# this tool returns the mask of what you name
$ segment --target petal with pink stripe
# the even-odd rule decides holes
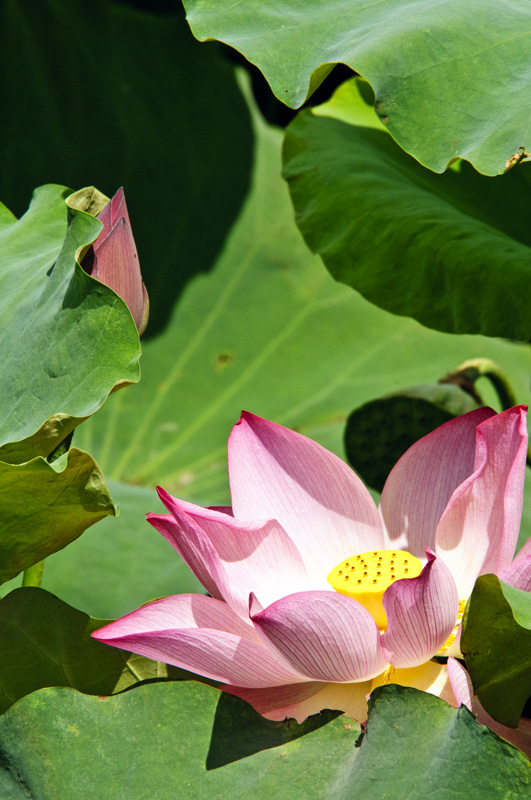
[[[482,408],[456,418],[444,424],[412,445],[400,459],[390,473],[383,489],[379,508],[387,533],[389,548],[404,549],[419,558],[424,558],[425,546],[435,550],[435,537],[437,525],[454,491],[474,470],[477,425],[495,414],[491,409]]]
[[[531,592],[531,553],[515,559],[512,564],[499,574],[500,580],[515,588]]]
[[[229,592],[220,562],[215,550],[208,538],[197,524],[191,518],[186,520],[184,524],[178,523],[174,516],[150,513],[147,517],[147,521],[171,544],[211,596],[217,599],[223,599],[225,593]]]
[[[288,592],[308,590],[312,587],[298,549],[276,520],[243,522],[216,510],[199,507],[174,498],[163,490],[159,489],[160,497],[172,514],[174,519],[172,539],[180,551],[191,547],[191,542],[198,542],[194,549],[194,563],[190,565],[196,574],[209,574],[215,581],[218,592],[233,609],[244,618],[248,616],[249,596],[251,591],[264,608]],[[198,558],[204,558],[203,563],[197,563]],[[200,545],[205,536],[207,541]]]
[[[244,412],[240,420],[232,429],[228,446],[229,472],[233,511],[236,518],[243,520],[262,519],[277,519],[287,532],[301,554],[308,572],[315,586],[320,586],[323,579],[336,564],[353,554],[381,547],[383,540],[382,526],[374,501],[361,481],[343,461],[313,441],[284,427]]]
[[[459,486],[452,496],[437,528],[435,549],[449,567],[457,584],[460,598],[466,600],[470,594],[478,575],[493,572],[497,574],[510,565],[519,533],[523,499],[523,489],[527,451],[526,408],[520,405],[492,417],[478,426],[474,470],[470,477]]]
[[[430,660],[446,642],[455,627],[459,608],[457,588],[447,567],[433,552],[426,549],[428,562],[418,577],[398,580],[384,592],[383,603],[387,618],[387,628],[382,637],[382,647],[390,664],[402,668],[416,667]]]
[[[306,680],[272,648],[265,646],[252,627],[239,618],[224,602],[201,595],[190,594],[175,596],[151,603],[93,633],[93,638],[111,645],[160,661],[177,666],[220,682],[247,687],[261,687],[293,683]]]
[[[292,594],[278,601],[254,616],[253,620],[262,633],[294,668],[311,680],[336,682],[349,681],[366,681],[383,671],[388,664],[381,649],[379,631],[374,620],[366,609],[350,598],[331,591],[314,591]]]

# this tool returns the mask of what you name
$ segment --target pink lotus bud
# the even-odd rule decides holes
[[[103,223],[103,230],[83,259],[82,266],[86,272],[115,291],[126,303],[133,317],[140,336],[142,336],[147,324],[149,313],[149,299],[142,279],[135,242],[132,232],[123,189],[121,187],[111,200],[96,217]]]

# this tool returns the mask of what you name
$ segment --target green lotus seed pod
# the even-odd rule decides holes
[[[415,387],[371,401],[354,410],[348,418],[344,438],[347,460],[369,487],[381,491],[388,475],[394,465],[407,449],[418,440],[448,420],[477,408],[479,404],[472,396],[454,384],[435,384]]]

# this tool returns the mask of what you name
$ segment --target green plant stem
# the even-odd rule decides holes
[[[518,405],[518,401],[510,384],[506,374],[496,363],[489,359],[472,359],[463,363],[456,371],[453,375],[461,375],[472,384],[480,377],[485,377],[489,379],[496,392],[503,411]],[[531,467],[531,445],[527,453],[527,464]]]
[[[42,582],[42,577],[44,565],[44,559],[23,571],[22,587],[40,587]]]
[[[506,375],[503,371],[496,363],[489,359],[472,359],[465,362],[457,369],[455,374],[459,374],[466,378],[473,384],[480,377],[485,377],[489,379],[498,396],[502,409],[506,410],[518,404],[517,399]]]

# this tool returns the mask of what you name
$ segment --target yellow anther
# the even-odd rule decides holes
[[[422,569],[422,564],[417,558],[405,551],[382,550],[364,553],[354,556],[336,566],[327,577],[328,581],[337,592],[349,596],[361,603],[373,616],[380,630],[385,630],[387,626],[387,621],[382,601],[385,590],[394,582],[404,578],[413,578],[419,575]],[[345,585],[343,576],[345,568],[355,559],[363,563],[363,577],[354,582],[349,582]]]
[[[395,667],[391,665],[389,665],[387,669],[385,671],[382,678],[382,684],[385,685],[390,683],[391,679],[392,676],[395,671]]]
[[[452,632],[448,638],[446,642],[441,648],[438,655],[445,655],[446,651],[453,645],[457,636],[464,612],[466,604],[466,601],[462,600],[459,600],[458,614],[457,618],[456,623]]]

